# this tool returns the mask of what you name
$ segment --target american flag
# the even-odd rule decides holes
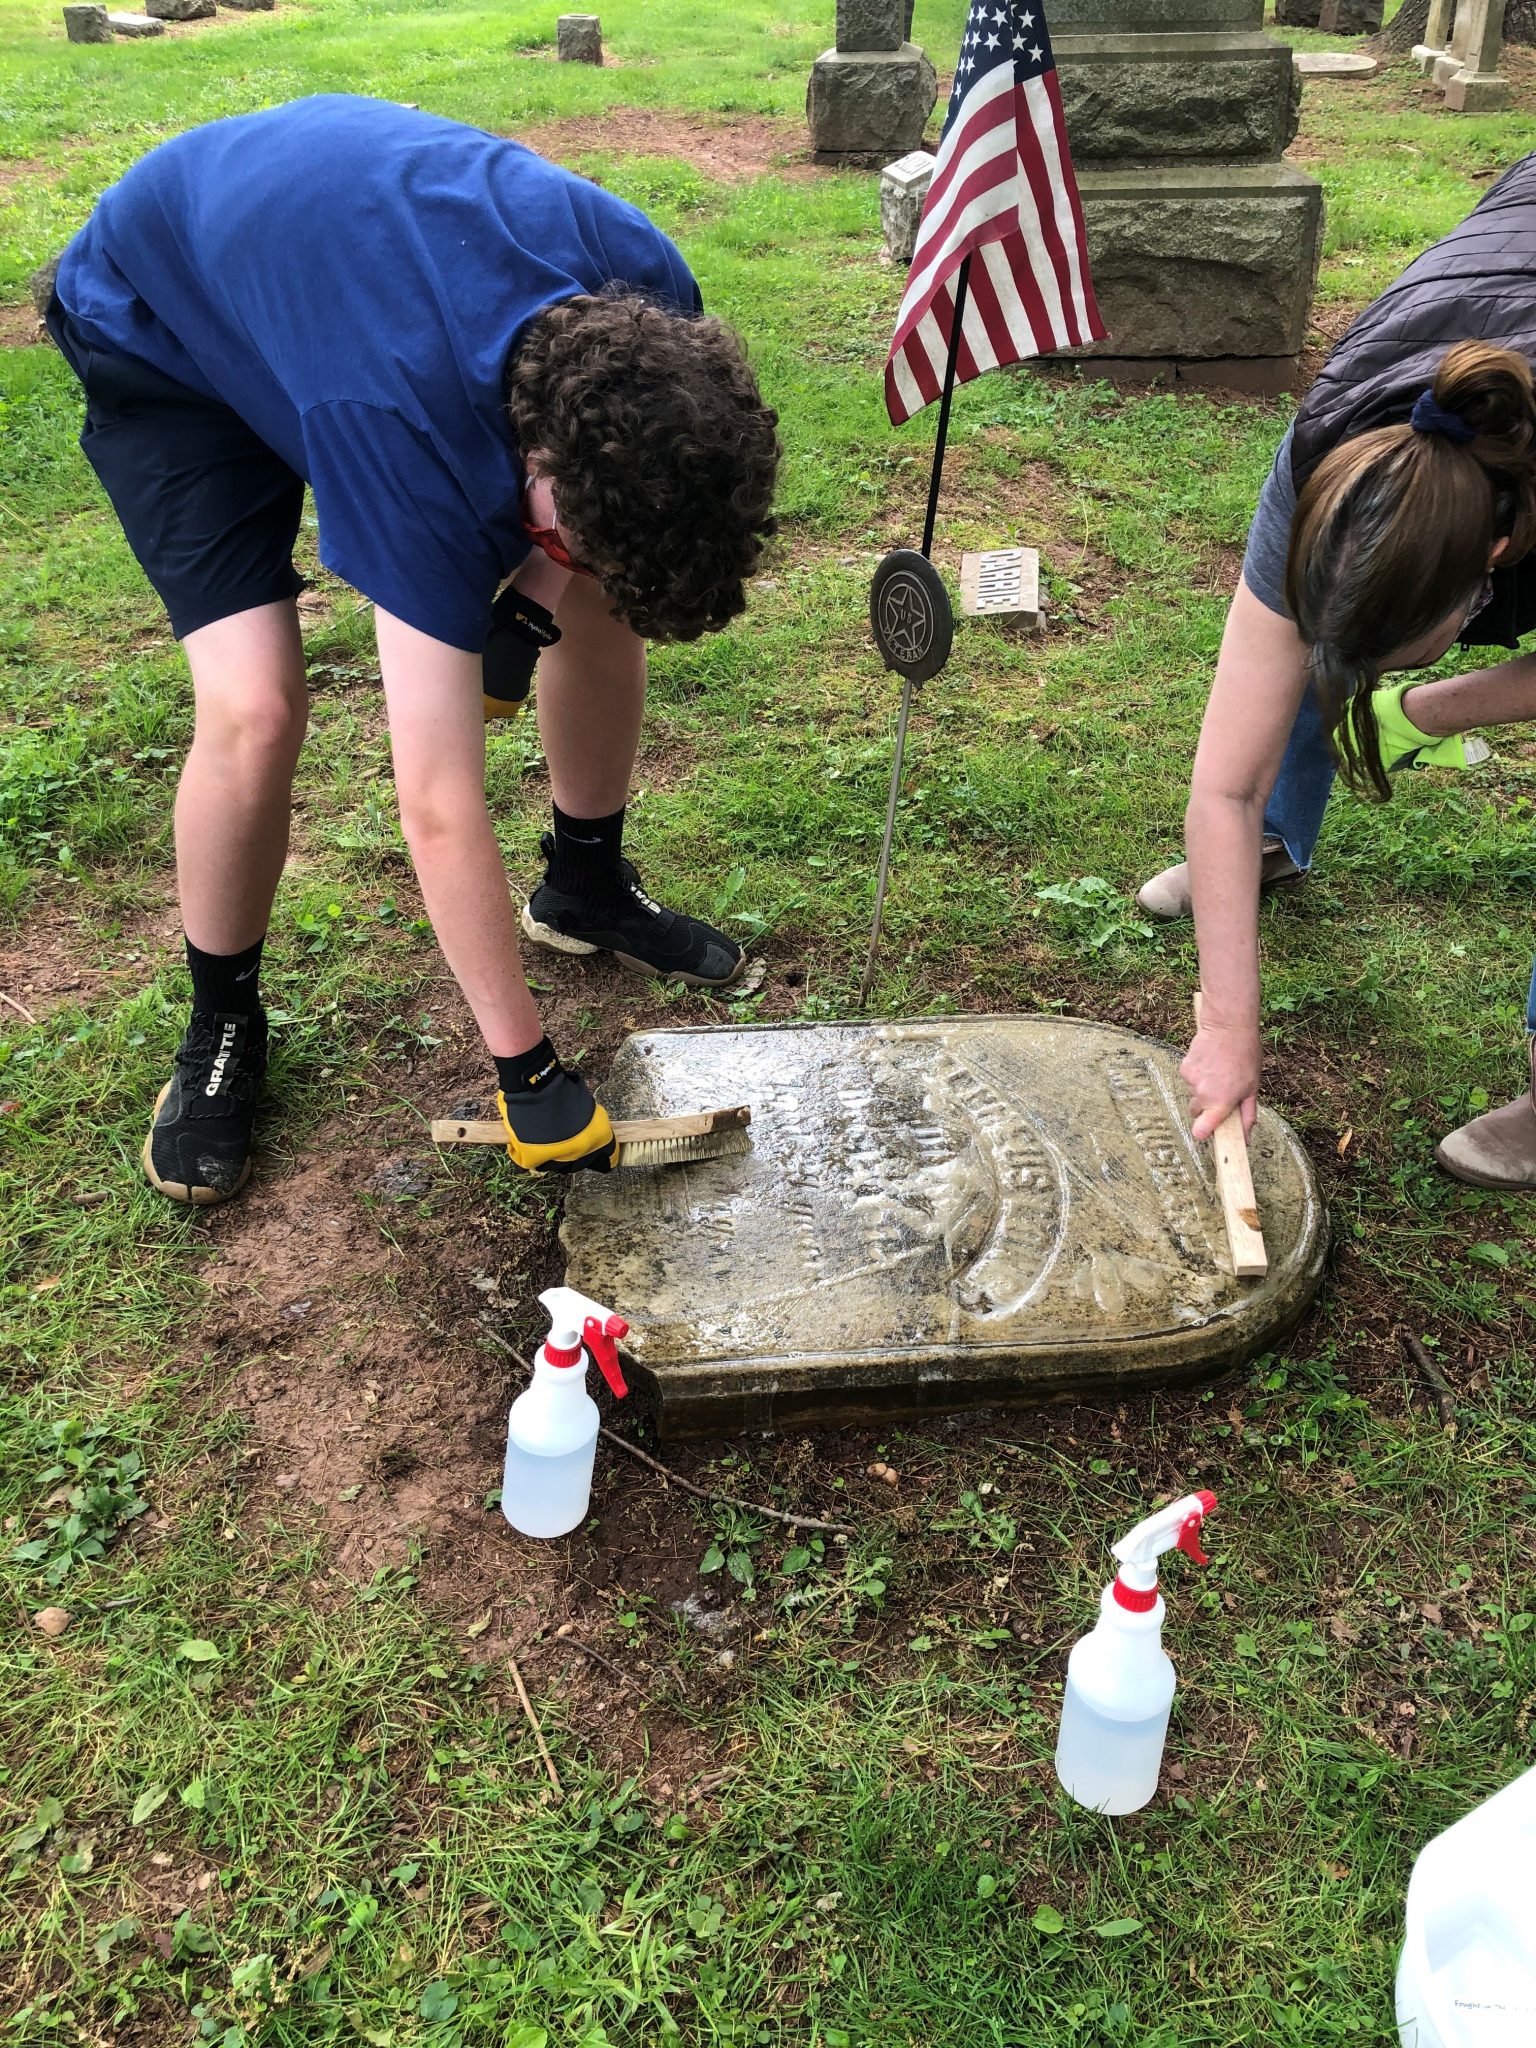
[[[1104,338],[1089,274],[1080,201],[1068,151],[1059,85],[1040,0],[973,0],[956,67],[953,91],[885,373],[889,417],[898,426],[941,395],[953,322],[957,273],[966,256],[972,257],[956,370],[957,384],[1030,356]]]

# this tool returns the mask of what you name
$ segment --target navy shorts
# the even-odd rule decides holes
[[[87,412],[79,443],[114,507],[131,549],[163,603],[178,640],[211,623],[257,606],[292,599],[305,586],[291,559],[302,512],[304,481],[227,406],[181,385],[137,359],[91,348],[55,295],[45,320],[50,333],[84,388]]]

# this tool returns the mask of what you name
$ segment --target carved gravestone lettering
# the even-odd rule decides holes
[[[1191,1142],[1175,1053],[1121,1030],[1056,1018],[1003,1017],[645,1033],[626,1042],[603,1093],[614,1115],[676,1113],[745,1100],[753,1106],[752,1147],[745,1156],[700,1166],[576,1179],[563,1226],[568,1282],[631,1320],[630,1356],[659,1392],[664,1433],[779,1426],[1018,1401],[1191,1378],[1241,1360],[1283,1338],[1307,1306],[1320,1278],[1324,1222],[1305,1153],[1280,1118],[1262,1112],[1251,1153],[1271,1267],[1259,1283],[1234,1278],[1208,1151]]]

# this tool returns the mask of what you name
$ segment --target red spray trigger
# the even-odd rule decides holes
[[[1215,1510],[1217,1503],[1215,1495],[1206,1490],[1197,1495],[1202,1504],[1200,1510],[1189,1515],[1181,1525],[1175,1547],[1188,1556],[1199,1566],[1207,1566],[1211,1560],[1201,1549],[1200,1540],[1201,1528],[1204,1516]]]
[[[618,1315],[610,1315],[602,1325],[595,1316],[585,1319],[583,1339],[614,1395],[620,1399],[627,1395],[628,1389],[621,1370],[616,1341],[629,1335],[629,1324]]]

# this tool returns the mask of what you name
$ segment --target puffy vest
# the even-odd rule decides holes
[[[1339,341],[1298,410],[1292,442],[1293,476],[1298,492],[1318,463],[1339,443],[1380,426],[1404,422],[1450,344],[1467,339],[1483,340],[1523,353],[1536,367],[1536,156],[1535,152],[1520,160],[1488,191],[1466,220],[1412,263],[1389,289],[1360,315]],[[1494,572],[1492,600],[1471,625],[1463,644],[1515,646],[1522,635],[1536,630],[1536,556],[1535,552],[1510,569]]]

